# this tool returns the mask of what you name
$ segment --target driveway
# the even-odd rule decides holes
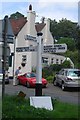
[[[57,99],[63,101],[64,102],[76,104],[80,104],[80,100],[79,102],[80,96],[80,90],[79,92],[77,91],[68,91],[70,90],[66,91],[61,91],[63,90],[59,87],[54,86],[54,85],[49,83],[47,87],[48,88],[43,88],[42,90],[42,94],[47,96],[51,96],[53,99]],[[11,81],[10,84],[5,85],[5,93],[11,95],[17,95],[19,91],[23,91],[26,95],[26,98],[31,96],[35,96],[35,88],[28,88],[24,86],[21,85],[13,86],[13,84]]]

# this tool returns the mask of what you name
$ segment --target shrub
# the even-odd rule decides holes
[[[50,81],[52,75],[53,79],[55,74],[55,73],[59,71],[63,68],[71,68],[71,65],[69,61],[65,61],[61,64],[54,64],[43,68],[42,71],[42,76],[45,78]]]
[[[49,76],[46,78],[48,82],[52,83],[53,79],[53,76]]]
[[[61,64],[63,68],[71,68],[71,63],[70,62],[65,60],[62,64]]]

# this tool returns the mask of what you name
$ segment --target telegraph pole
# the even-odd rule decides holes
[[[3,55],[2,53],[3,62],[2,67],[3,75],[2,88],[2,99],[4,97],[5,91],[5,76],[6,68],[6,64],[7,50],[7,38],[6,37],[8,25],[8,16],[5,16],[4,19],[4,26],[2,27],[4,27],[2,32],[3,44]]]
[[[38,38],[37,39],[37,72],[36,76],[37,74],[36,79],[36,85],[35,92],[35,96],[42,96],[42,54],[41,56],[42,49],[41,51],[42,47],[42,42],[41,44],[42,36],[43,35],[40,31],[39,33],[37,33]]]

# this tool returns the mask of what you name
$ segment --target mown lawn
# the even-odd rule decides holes
[[[6,95],[3,100],[2,109],[3,107],[2,111],[3,109],[2,113],[3,111],[2,117],[3,115],[3,119],[14,120],[17,118],[19,119],[22,118],[22,119],[26,118],[28,120],[30,118],[34,119],[35,120],[37,117],[37,119],[39,118],[41,120],[43,118],[45,120],[48,118],[53,120],[53,118],[68,118],[66,119],[70,118],[71,119],[72,117],[72,120],[77,119],[79,119],[79,114],[80,114],[79,110],[80,106],[75,105],[66,103],[62,103],[62,102],[56,100],[52,100],[53,105],[54,109],[55,110],[50,111],[45,109],[33,108],[35,107],[30,106],[29,99],[22,98],[15,96],[10,96]]]
[[[2,116],[2,97],[0,95],[0,120],[1,120]]]

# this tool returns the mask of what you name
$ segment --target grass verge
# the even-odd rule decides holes
[[[23,119],[31,118],[35,120],[37,117],[37,119],[39,118],[41,120],[42,117],[45,120],[45,119],[49,119],[49,120],[54,118],[58,119],[60,118],[65,119],[63,118],[69,119],[69,118],[71,119],[72,117],[72,120],[76,120],[79,119],[80,112],[79,111],[80,106],[75,105],[61,102],[56,100],[52,100],[52,105],[53,103],[54,110],[50,111],[45,109],[35,108],[31,106],[30,107],[29,99],[22,98],[15,96],[10,96],[6,95],[3,100],[2,109],[3,107],[2,112],[3,119],[7,120],[6,119],[10,120]]]

